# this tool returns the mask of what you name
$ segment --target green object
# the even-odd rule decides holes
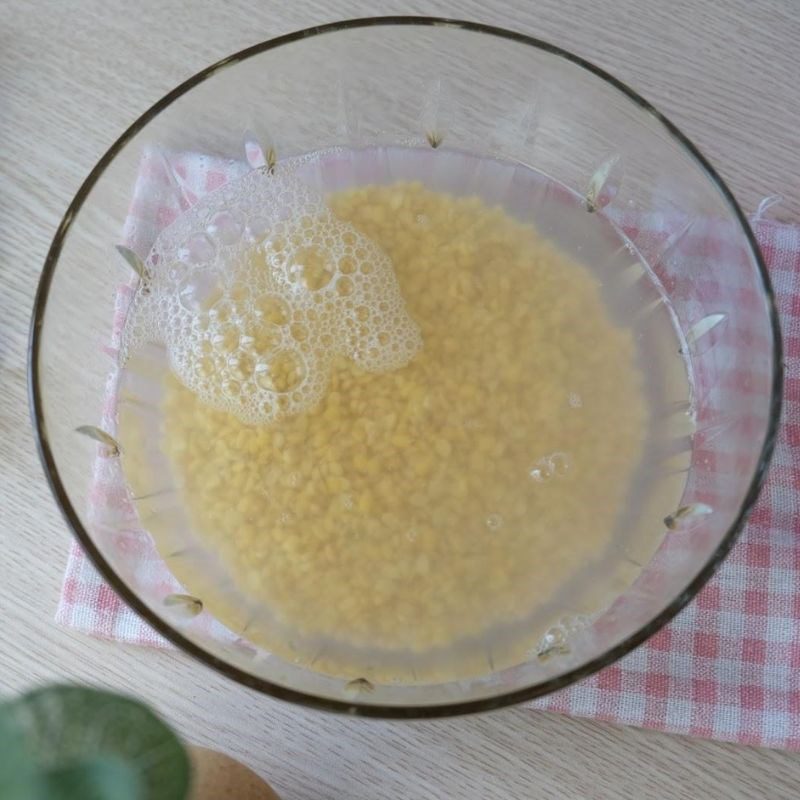
[[[55,686],[36,690],[20,698],[0,704],[0,800],[184,800],[189,789],[190,763],[184,747],[168,726],[146,707],[135,700],[103,691],[71,686]]]

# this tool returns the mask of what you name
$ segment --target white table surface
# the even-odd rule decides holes
[[[775,216],[800,220],[800,73],[796,48],[800,37],[800,7],[796,0],[620,0],[512,0],[508,2],[368,2],[364,0],[216,0],[0,0],[0,692],[17,692],[42,681],[73,680],[134,692],[159,709],[188,739],[228,751],[269,779],[286,799],[354,798],[788,798],[800,795],[800,756],[672,736],[517,709],[453,720],[403,723],[358,720],[314,713],[273,701],[243,688],[177,654],[98,642],[56,627],[53,619],[70,535],[50,495],[35,452],[28,418],[24,353],[33,294],[49,241],[70,199],[98,157],[136,116],[179,82],[220,57],[267,38],[316,23],[377,13],[418,13],[470,18],[521,30],[566,47],[609,70],[650,99],[688,134],[715,164],[748,211],[766,194],[781,193],[786,199]]]

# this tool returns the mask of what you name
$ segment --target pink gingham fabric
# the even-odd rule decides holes
[[[143,257],[147,255],[157,235],[200,197],[248,171],[246,165],[237,161],[215,159],[199,154],[185,154],[169,159],[159,151],[149,150],[143,155],[122,237],[124,244]],[[135,510],[129,501],[117,459],[108,459],[100,447],[95,464],[87,513],[89,524],[110,533],[104,534],[113,539],[106,544],[117,552],[126,565],[133,564],[135,584],[148,586],[148,595],[160,597],[184,591],[165,567],[150,538],[140,529]],[[96,637],[134,644],[167,647],[172,646],[128,607],[103,580],[78,544],[72,542],[56,618],[58,623]],[[103,349],[109,357],[109,374],[101,428],[113,434],[116,428],[117,356],[126,313],[132,294],[133,283],[120,285],[117,294],[110,341]],[[184,624],[198,632],[237,641],[236,637],[205,613]]]
[[[531,704],[533,708],[694,736],[800,751],[800,376],[800,228],[758,218],[752,223],[772,278],[784,332],[786,378],[783,419],[769,477],[744,532],[723,565],[694,601],[673,621],[627,657],[586,680]],[[162,156],[150,152],[143,160],[123,238],[137,253],[146,254],[158,232],[198,198],[247,169],[243,164],[192,154],[172,155],[168,171]],[[114,595],[75,542],[71,549],[56,621],[96,637],[143,645],[170,646]],[[101,464],[96,471],[91,513],[95,515],[128,513],[120,509],[119,476],[104,475]],[[121,540],[120,547],[134,549],[151,581],[166,580],[156,553],[131,532],[130,541]],[[129,291],[124,286],[120,293],[114,336],[108,350],[113,360]]]
[[[753,220],[753,226],[770,273],[783,330],[786,373],[782,422],[767,482],[741,536],[721,568],[690,605],[668,625],[624,659],[576,685],[533,703],[536,708],[660,730],[761,746],[800,751],[800,516],[800,235],[798,227],[765,220]]]

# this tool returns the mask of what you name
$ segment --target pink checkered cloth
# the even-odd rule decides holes
[[[737,544],[714,578],[677,618],[624,659],[580,683],[532,703],[532,707],[613,722],[728,741],[800,751],[800,377],[800,228],[755,218],[753,226],[770,272],[783,325],[787,374],[783,421],[767,484]],[[123,238],[139,254],[146,254],[159,231],[196,199],[246,171],[246,165],[188,153],[170,157],[172,177],[165,168],[164,157],[150,152],[143,160]],[[128,608],[100,577],[76,542],[72,544],[56,621],[92,636],[141,645],[170,646],[166,641]],[[120,499],[118,476],[107,474],[102,459],[98,459],[90,514],[99,518],[108,513],[136,516]],[[134,535],[127,541],[123,532],[119,547],[136,548],[142,569],[169,583],[157,554]],[[120,294],[113,340],[107,350],[114,357],[130,289],[123,289]],[[111,397],[103,424],[113,431],[114,401]]]

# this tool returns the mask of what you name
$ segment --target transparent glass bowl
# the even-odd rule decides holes
[[[176,88],[138,119],[98,162],[67,210],[47,257],[34,308],[30,345],[30,397],[39,449],[52,490],[76,536],[114,590],[155,629],[198,660],[242,683],[274,696],[321,708],[385,717],[434,716],[487,709],[541,696],[582,678],[620,658],[664,625],[697,593],[732,546],[760,489],[772,450],[780,411],[782,377],[781,338],[769,279],[749,224],[723,181],[685,136],[631,89],[585,61],[531,37],[478,24],[441,19],[403,17],[356,20],[320,26],[256,45],[209,67]],[[92,477],[98,457],[114,456],[113,449],[76,434],[77,428],[102,421],[109,362],[100,352],[110,337],[116,292],[122,280],[114,247],[121,239],[143,153],[200,152],[238,165],[247,142],[267,161],[332,147],[411,146],[461,150],[535,168],[585,197],[587,211],[626,225],[631,242],[657,275],[676,316],[695,381],[696,432],[675,436],[675,451],[691,453],[684,501],[666,518],[664,542],[635,584],[587,629],[555,631],[553,647],[532,653],[527,662],[474,680],[424,685],[378,685],[329,677],[220,635],[216,626],[187,623],[192,611],[143,579],[135,551],[115,527],[89,514]],[[187,193],[179,175],[170,176],[178,202]],[[665,420],[686,413],[685,408],[664,409]]]

